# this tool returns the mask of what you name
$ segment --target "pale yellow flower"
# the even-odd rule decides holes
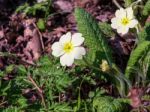
[[[83,55],[87,54],[86,53],[86,52],[85,48],[81,46],[83,44],[84,40],[84,38],[83,38],[81,33],[74,33],[72,36],[70,32],[68,32],[68,33],[62,36],[61,37],[59,41],[60,42],[55,42],[52,46],[52,55],[54,55],[56,57],[60,57],[60,62],[62,66],[71,66],[73,63],[75,58],[76,59],[82,59]]]
[[[132,7],[130,7],[126,9],[120,8],[120,9],[116,11],[115,16],[116,17],[112,18],[111,23],[111,27],[118,30],[117,31],[117,32],[124,35],[124,34],[128,33],[129,29],[132,28],[136,27],[138,23],[137,19],[135,19],[133,12],[133,11]]]

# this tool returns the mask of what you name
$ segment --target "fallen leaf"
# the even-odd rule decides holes
[[[71,2],[63,0],[58,0],[54,2],[54,7],[59,10],[65,12],[72,12],[73,8],[72,4],[71,3]]]
[[[31,51],[33,54],[33,59],[34,61],[39,59],[39,57],[40,57],[42,52],[42,48],[40,40],[40,36],[39,32],[35,29],[33,31],[31,40],[27,43],[26,49],[27,51]]]
[[[132,88],[129,92],[128,96],[131,100],[131,106],[134,108],[138,108],[141,104],[142,103],[141,98],[143,93],[143,89],[141,88]]]

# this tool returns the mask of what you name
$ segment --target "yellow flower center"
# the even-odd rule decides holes
[[[64,45],[63,49],[65,52],[66,53],[70,53],[74,48],[73,44],[70,42],[66,42]]]
[[[122,19],[121,22],[124,26],[128,24],[130,20],[129,19],[125,17],[125,18]]]

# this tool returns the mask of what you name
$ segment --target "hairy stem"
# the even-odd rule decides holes
[[[92,64],[88,62],[85,58],[84,56],[83,59],[85,63],[88,67],[90,67],[94,70],[101,71],[101,69],[92,65],[90,65]]]

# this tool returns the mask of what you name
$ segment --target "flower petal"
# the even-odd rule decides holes
[[[126,17],[126,10],[122,8],[120,8],[120,9],[116,11],[115,16],[118,18],[122,18]]]
[[[74,60],[74,58],[72,54],[71,53],[69,54],[65,53],[67,54],[62,55],[60,58],[60,62],[62,66],[71,66],[73,64]]]
[[[72,39],[71,42],[72,42],[74,46],[79,46],[84,42],[84,38],[83,38],[81,33],[76,33],[72,35]]]
[[[123,35],[127,33],[128,33],[129,29],[129,27],[120,26],[117,30],[117,32],[123,34]]]
[[[131,28],[134,28],[138,23],[139,22],[135,19],[131,20],[128,26]]]
[[[120,22],[118,21],[121,21],[117,18],[112,18],[111,21],[111,27],[115,29],[116,29],[120,26]]]
[[[82,59],[83,55],[87,54],[86,53],[86,51],[84,47],[75,47],[73,53],[75,59]]]
[[[59,41],[62,45],[67,42],[70,42],[71,40],[71,32],[67,32],[69,33],[62,35]]]
[[[134,18],[133,10],[132,7],[130,7],[126,9],[127,17],[127,18],[131,20],[132,19]]]
[[[53,56],[58,57],[64,54],[63,48],[61,44],[59,43],[61,42],[56,42],[52,45],[51,50],[52,48],[52,55],[55,55]]]

